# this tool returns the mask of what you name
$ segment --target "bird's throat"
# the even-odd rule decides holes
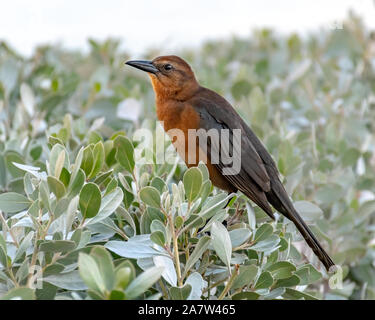
[[[183,102],[191,98],[199,88],[199,85],[194,78],[194,80],[185,84],[181,86],[175,83],[173,84],[166,84],[154,74],[149,74],[155,95],[157,103],[163,103],[167,101],[176,101]]]

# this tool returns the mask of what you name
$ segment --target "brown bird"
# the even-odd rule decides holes
[[[240,191],[253,201],[274,220],[274,216],[270,204],[279,212],[293,222],[313,251],[328,270],[335,264],[295,209],[286,191],[279,178],[279,174],[276,164],[264,146],[254,133],[229,103],[223,97],[211,90],[199,85],[191,68],[184,60],[176,56],[160,56],[151,61],[138,60],[125,62],[126,64],[147,72],[151,79],[156,98],[156,106],[157,116],[168,133],[172,129],[179,129],[184,133],[185,141],[185,147],[181,148],[178,141],[172,139],[177,150],[185,161],[188,167],[196,166],[200,159],[207,164],[211,180],[214,185],[229,192],[235,192]],[[241,141],[240,167],[237,173],[232,175],[224,174],[225,165],[220,157],[218,161],[211,161],[213,153],[219,154],[223,144],[222,137],[219,137],[218,143],[208,141],[208,148],[204,147],[197,138],[196,161],[189,161],[188,134],[189,129],[221,130],[226,128],[229,133],[230,143],[234,149],[234,129],[241,129],[240,143]]]

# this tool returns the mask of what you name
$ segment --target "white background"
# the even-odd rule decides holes
[[[131,1],[111,0],[101,1],[87,0],[0,0],[0,39],[9,42],[17,51],[30,56],[36,44],[59,43],[69,48],[87,49],[87,38],[92,37],[101,40],[110,36],[122,39],[124,48],[130,53],[140,55],[148,48],[165,48],[172,50],[180,46],[195,46],[207,39],[228,37],[234,34],[245,36],[250,34],[254,27],[271,27],[280,33],[295,31],[302,34],[321,28],[330,28],[334,23],[346,17],[350,8],[361,15],[368,27],[375,29],[375,9],[374,0],[266,0],[248,1],[232,0],[228,1],[220,0],[160,0],[156,1],[136,0]]]

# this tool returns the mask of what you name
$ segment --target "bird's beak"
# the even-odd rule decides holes
[[[127,61],[125,64],[129,65],[138,69],[154,74],[159,71],[152,63],[151,61],[141,60],[135,60],[131,61]]]

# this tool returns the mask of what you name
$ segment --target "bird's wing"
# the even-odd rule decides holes
[[[268,214],[273,217],[272,210],[268,203],[265,193],[270,191],[270,179],[262,159],[256,149],[248,132],[249,128],[245,128],[246,125],[236,112],[225,99],[215,93],[210,91],[209,98],[202,95],[191,101],[193,106],[200,116],[200,128],[207,130],[215,129],[219,131],[218,142],[211,139],[208,140],[207,154],[210,156],[211,163],[218,168],[223,175],[225,167],[228,168],[228,164],[223,161],[221,151],[234,150],[228,154],[231,156],[239,155],[241,161],[238,173],[231,175],[224,175],[227,180],[238,189],[244,193],[262,208]],[[223,136],[219,133],[223,129],[229,130],[229,145],[223,141]],[[235,129],[240,129],[240,146],[236,141]],[[218,163],[212,163],[212,154],[220,154]],[[200,145],[203,149],[207,146]]]

